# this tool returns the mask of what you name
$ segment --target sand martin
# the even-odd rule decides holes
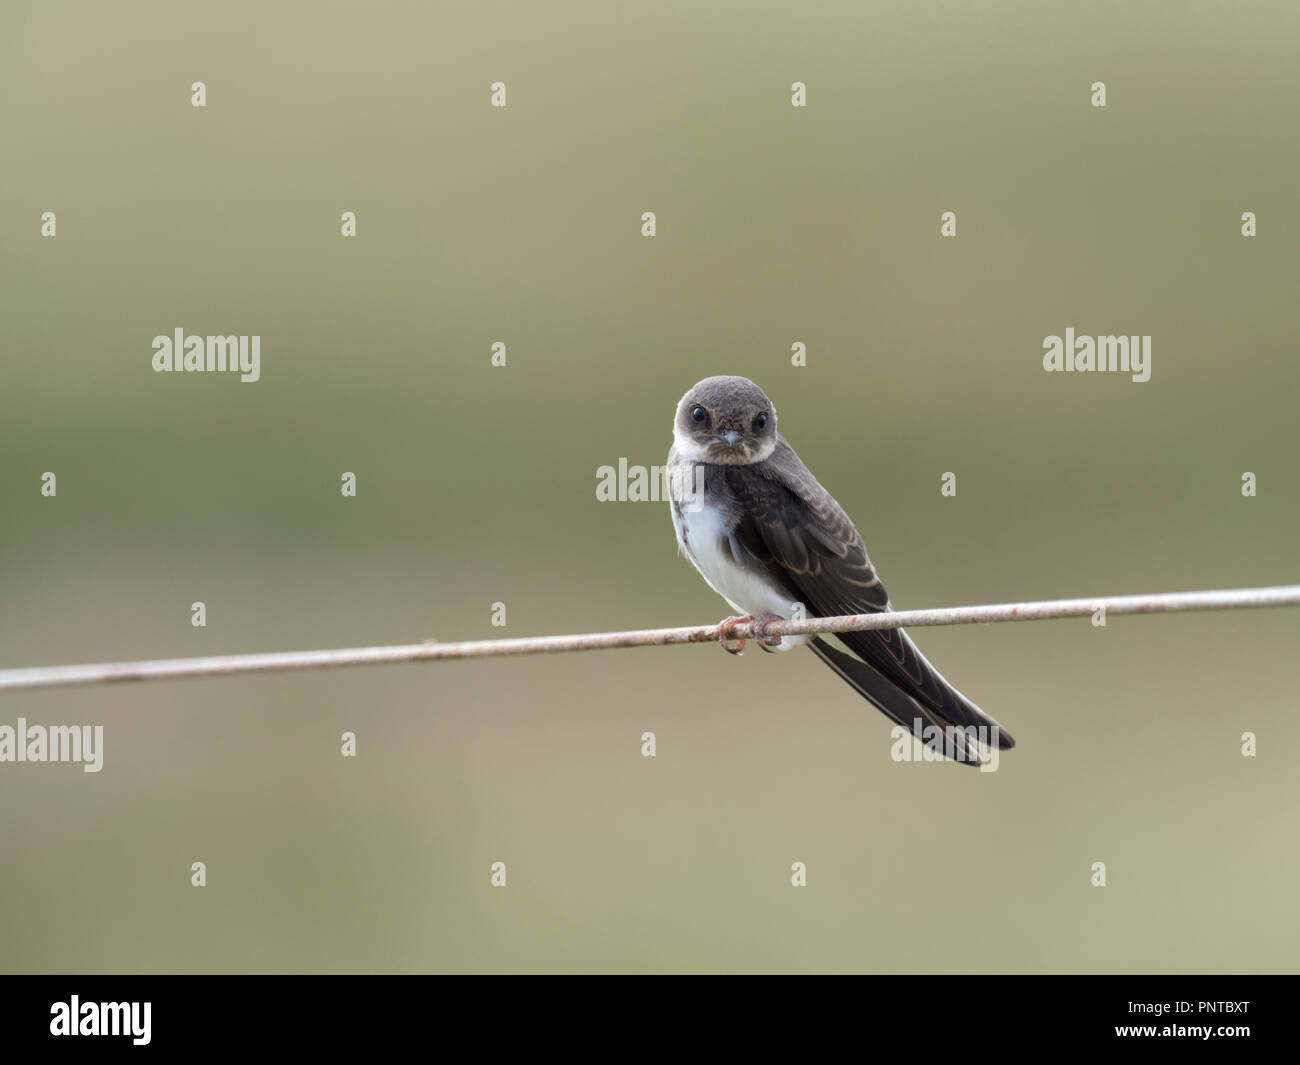
[[[760,629],[774,617],[825,617],[892,610],[891,604],[851,520],[777,430],[777,411],[761,389],[743,376],[714,376],[698,382],[678,403],[668,464],[670,504],[679,547],[713,589],[745,617],[727,621],[756,619],[757,641],[765,650],[774,649]],[[1015,745],[1007,731],[945,680],[901,628],[835,634],[843,649],[821,636],[776,637],[780,650],[805,642],[830,667],[885,714],[951,758],[978,765],[979,753],[964,730],[1001,750]]]

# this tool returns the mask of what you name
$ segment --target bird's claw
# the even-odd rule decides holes
[[[752,624],[754,639],[762,650],[771,653],[780,645],[781,635],[767,636],[764,631],[767,625],[774,621],[784,620],[779,615],[771,614],[738,616],[731,616],[720,622],[718,629],[719,641],[724,650],[733,655],[743,655],[746,639],[734,636],[734,627],[743,624]],[[730,645],[733,639],[736,646]]]
[[[780,615],[766,613],[753,619],[753,627],[754,637],[759,647],[765,652],[772,653],[781,645],[781,638],[779,634],[768,636],[764,631],[771,622],[784,620]]]
[[[744,638],[734,637],[734,629],[735,625],[750,623],[754,620],[752,616],[730,616],[718,624],[718,636],[721,646],[727,653],[739,656],[743,654],[743,650],[746,642]],[[729,641],[733,639],[736,640],[736,646],[732,647]]]

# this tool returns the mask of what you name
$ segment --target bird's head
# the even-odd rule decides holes
[[[777,443],[777,414],[769,399],[758,386],[746,378],[735,376],[713,376],[700,381],[686,393],[678,404],[674,427],[674,442],[679,452],[688,459],[701,462],[740,465],[747,465],[763,461],[771,455]]]

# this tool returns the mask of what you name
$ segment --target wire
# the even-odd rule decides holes
[[[351,666],[567,652],[708,642],[718,640],[720,623],[702,626],[448,643],[435,642],[379,647],[249,654],[0,670],[0,690],[11,690],[345,667]],[[766,625],[765,636],[812,634],[895,628],[1042,620],[1079,617],[1261,608],[1300,605],[1300,585],[1041,601],[775,621]],[[752,623],[736,623],[730,633],[735,638],[753,638]]]

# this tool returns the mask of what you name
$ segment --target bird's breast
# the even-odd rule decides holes
[[[732,535],[737,519],[723,500],[707,494],[695,505],[671,502],[673,520],[680,548],[714,591],[726,600],[735,611],[747,615],[775,614],[788,619],[794,613],[795,604],[786,591],[757,563],[743,557],[744,549],[738,546],[733,552]],[[781,647],[787,647],[807,641],[811,637],[785,637]],[[736,551],[742,552],[742,559],[737,560]]]

